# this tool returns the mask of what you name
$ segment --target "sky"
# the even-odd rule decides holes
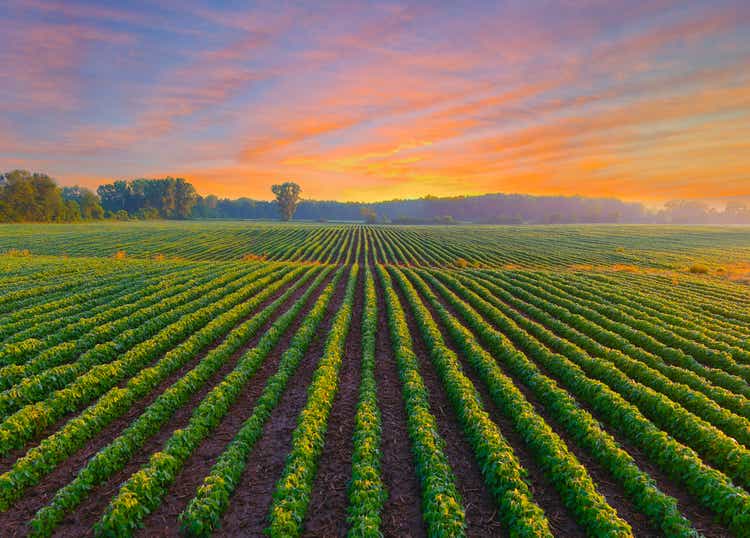
[[[270,184],[288,180],[301,184],[304,198],[370,201],[407,197],[477,194],[490,192],[606,196],[655,204],[678,198],[724,199],[750,196],[750,0],[515,0],[487,2],[301,2],[91,1],[1,0],[0,11],[0,171],[21,168],[48,173],[66,185],[94,186],[117,179],[172,176],[188,178],[201,194],[270,199]]]

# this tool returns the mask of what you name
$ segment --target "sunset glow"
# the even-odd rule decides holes
[[[7,0],[0,12],[0,60],[5,76],[0,88],[0,170],[23,168],[47,172],[66,184],[96,185],[119,178],[179,176],[190,180],[201,194],[270,199],[270,183],[289,178],[301,184],[305,198],[367,201],[406,197],[512,192],[604,196],[655,203],[676,198],[721,199],[750,196],[750,3],[746,0],[606,1],[602,0],[441,3],[288,3],[110,2]]]

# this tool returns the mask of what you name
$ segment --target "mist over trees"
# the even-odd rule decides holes
[[[492,224],[556,224],[579,223],[658,223],[690,224],[750,224],[750,209],[742,202],[730,202],[724,211],[715,210],[701,201],[669,201],[662,210],[655,211],[647,209],[643,204],[624,202],[617,199],[555,196],[538,196],[515,194],[486,194],[488,195],[445,198],[430,197],[369,203],[300,200],[294,215],[295,219],[313,221],[364,221],[370,223],[416,224],[454,224],[460,222]],[[210,195],[199,198],[192,214],[196,218],[257,219],[274,219],[280,210],[275,202],[254,200],[247,198],[232,200]]]
[[[537,196],[517,194],[496,194],[440,198],[429,196],[420,199],[394,200],[372,203],[299,200],[301,189],[294,182],[272,186],[277,199],[272,201],[220,198],[214,195],[200,196],[192,185],[183,178],[139,179],[116,181],[99,186],[96,193],[82,187],[60,187],[47,174],[16,170],[0,175],[0,222],[70,222],[108,218],[121,219],[175,219],[204,218],[273,220],[278,218],[314,221],[357,221],[371,223],[416,224],[454,224],[459,223],[512,224],[624,223],[703,224],[750,224],[750,206],[739,200],[731,200],[722,211],[698,200],[676,200],[667,202],[661,210],[650,210],[642,204],[625,202],[611,198],[589,198],[581,196]]]

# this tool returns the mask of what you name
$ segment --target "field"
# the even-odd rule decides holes
[[[155,222],[65,225],[7,225],[0,227],[0,504],[1,536],[342,536],[750,536],[750,258],[750,232],[747,228],[630,226],[420,227],[234,222]]]

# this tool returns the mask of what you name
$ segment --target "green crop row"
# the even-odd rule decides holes
[[[427,346],[431,358],[446,390],[455,413],[472,448],[487,485],[500,511],[500,518],[506,523],[511,536],[525,537],[536,536],[553,536],[543,510],[533,501],[531,490],[525,481],[526,473],[497,426],[483,407],[479,395],[470,380],[465,376],[455,353],[447,347],[437,326],[412,285],[399,270],[391,267],[391,274],[398,282],[414,315],[415,320]],[[627,525],[620,521],[615,512],[610,507],[605,516],[612,519],[612,525],[628,529]],[[585,483],[586,474],[580,465],[570,477]],[[604,500],[595,493],[592,484],[590,489],[598,498],[592,503],[597,507],[606,507]],[[518,413],[528,413],[528,404],[524,407],[521,403],[523,397],[518,393]],[[558,456],[554,461],[555,465],[566,465]],[[569,464],[565,470],[569,474],[572,468]],[[592,504],[590,497],[585,505]],[[470,350],[461,348],[463,354]],[[539,435],[539,427],[533,433]],[[509,411],[508,407],[502,407],[505,412]],[[630,536],[627,532],[619,536]],[[549,436],[552,432],[543,432]],[[513,418],[521,418],[520,414]]]
[[[631,378],[665,395],[691,412],[714,425],[746,446],[750,446],[750,422],[745,418],[737,415],[722,407],[703,393],[685,384],[675,382],[648,364],[629,357],[617,350],[599,345],[585,333],[596,330],[588,320],[573,316],[565,308],[549,303],[545,307],[552,315],[530,304],[523,307],[546,327],[565,338],[558,338],[548,332],[537,330],[535,335],[556,351],[561,352],[577,353],[581,351],[593,352],[592,357],[605,359]],[[513,297],[508,293],[486,281],[485,286],[495,293],[505,296],[507,301],[513,301]]]
[[[37,483],[48,473],[91,439],[107,424],[123,413],[139,399],[144,397],[168,375],[180,367],[260,305],[281,287],[296,277],[301,269],[287,273],[260,292],[251,300],[242,302],[223,314],[219,315],[206,326],[192,334],[190,338],[168,353],[155,366],[141,370],[124,388],[113,388],[80,415],[70,421],[58,431],[27,452],[25,456],[17,460],[9,471],[0,476],[0,509],[5,509],[20,497],[26,488]],[[260,281],[258,287],[264,284]]]
[[[308,317],[309,325],[301,327],[293,338],[289,348],[282,354],[277,371],[270,377],[257,401],[250,417],[245,422],[228,446],[219,457],[193,498],[180,516],[182,533],[194,536],[206,536],[219,526],[221,518],[239,481],[253,447],[262,434],[263,427],[276,407],[284,391],[289,380],[297,370],[312,339],[311,329],[315,327],[324,312],[327,299],[321,297]],[[326,293],[333,290],[332,284]],[[340,278],[340,270],[335,277]]]
[[[34,347],[32,351],[23,352],[23,364],[13,364],[0,368],[0,388],[7,389],[25,378],[42,372],[52,367],[67,363],[72,359],[81,355],[91,348],[112,338],[117,334],[138,323],[138,319],[143,319],[143,311],[151,312],[152,316],[157,315],[151,307],[160,302],[167,302],[168,298],[193,290],[199,283],[190,278],[183,282],[166,281],[140,290],[117,299],[110,299],[106,310],[94,316],[86,317],[59,330]],[[20,342],[15,346],[21,346],[25,342]]]
[[[739,485],[746,487],[750,484],[750,452],[735,439],[727,435],[711,424],[691,413],[664,395],[631,379],[611,363],[593,358],[577,346],[559,338],[538,323],[533,323],[526,319],[523,323],[527,330],[543,341],[558,349],[568,358],[584,370],[588,376],[603,382],[638,407],[642,413],[662,429],[698,452],[710,463],[728,475]],[[733,415],[729,411],[720,410],[713,415],[719,415],[722,423],[735,423],[745,420],[738,417],[732,422]],[[680,399],[688,399],[690,389],[685,386],[673,387],[673,391],[681,393]],[[641,375],[649,375],[644,368]]]
[[[439,274],[439,281],[432,273],[420,273],[459,314],[492,354],[491,356],[481,350],[467,357],[488,385],[493,398],[501,399],[506,397],[501,391],[502,386],[493,380],[504,376],[496,361],[498,361],[530,390],[555,420],[577,444],[590,453],[622,486],[635,506],[645,514],[668,536],[688,537],[697,535],[690,523],[679,512],[676,500],[661,492],[647,473],[641,471],[632,457],[618,446],[614,438],[606,432],[590,414],[578,406],[577,402],[553,380],[543,374],[536,365],[520,352],[500,333],[487,324],[472,306],[457,296],[451,289],[459,293],[473,305],[483,305],[481,297],[492,297],[488,290],[472,292],[459,281],[443,273]],[[438,308],[442,318],[452,334],[458,339],[470,339],[472,335],[442,308]],[[435,297],[436,309],[439,304],[435,295],[426,291],[426,295]]]
[[[277,538],[292,537],[301,535],[318,463],[323,450],[330,412],[338,389],[340,369],[345,350],[344,346],[351,324],[353,303],[360,268],[355,263],[351,268],[344,298],[326,338],[324,350],[308,390],[308,396],[306,404],[298,418],[297,426],[292,435],[292,444],[281,476],[276,484],[269,514],[269,524],[266,532],[269,536]]]
[[[66,414],[79,410],[80,406],[91,401],[116,385],[122,380],[137,373],[155,359],[205,325],[213,318],[260,289],[275,278],[271,275],[259,280],[253,280],[249,283],[242,280],[218,289],[206,292],[192,307],[188,313],[177,310],[177,318],[172,324],[147,323],[143,325],[144,336],[154,335],[123,354],[115,342],[100,350],[101,356],[106,349],[106,356],[116,360],[93,367],[78,377],[68,386],[49,395],[45,400],[24,407],[4,420],[0,426],[0,446],[3,453],[22,446],[45,428]],[[275,268],[286,273],[289,268]],[[227,288],[236,290],[226,295]]]
[[[377,392],[375,374],[375,357],[376,335],[378,320],[378,306],[374,279],[369,265],[366,264],[364,274],[364,306],[361,324],[361,344],[362,358],[360,388],[353,435],[352,474],[348,489],[348,537],[377,538],[381,537],[381,513],[387,495],[381,475],[381,439],[382,421],[377,399]],[[365,245],[365,254],[370,250]]]
[[[501,373],[493,358],[481,348],[468,331],[463,327],[445,310],[420,277],[410,271],[410,276],[441,316],[461,352],[479,372],[492,372],[492,376],[482,376],[489,389],[491,396],[502,412],[510,418],[515,428],[560,495],[565,505],[589,536],[633,536],[630,526],[622,520],[597,490],[587,471],[568,449],[564,441],[557,436],[516,387],[511,379]],[[431,331],[433,340],[442,340],[438,326],[433,321]]]
[[[169,387],[126,429],[114,440],[95,454],[79,472],[74,480],[56,492],[52,501],[38,512],[30,523],[34,536],[49,536],[65,515],[79,505],[92,491],[97,486],[122,469],[147,440],[157,432],[192,395],[199,391],[230,357],[245,345],[297,289],[305,284],[319,270],[301,267],[284,276],[250,301],[251,305],[244,303],[213,321],[208,339],[225,333],[242,316],[281,289],[286,288],[283,294],[251,318],[232,329],[219,346],[209,351],[196,366]],[[310,292],[317,288],[329,271],[322,272],[309,288]]]
[[[240,394],[241,390],[258,369],[300,313],[309,294],[298,301],[278,319],[254,347],[243,355],[232,372],[210,391],[194,410],[187,426],[174,432],[161,451],[152,454],[147,463],[121,486],[117,495],[110,502],[104,514],[95,527],[95,533],[99,536],[128,536],[141,526],[144,518],[159,505],[168,488],[196,447],[216,428]],[[336,273],[334,279],[325,289],[295,335],[290,346],[296,349],[306,350],[319,327],[342,272],[340,268]]]
[[[407,426],[422,493],[422,514],[430,537],[452,537],[465,536],[465,511],[455,483],[453,472],[444,453],[445,441],[439,436],[436,420],[430,410],[427,389],[419,372],[418,361],[412,348],[412,342],[405,316],[389,274],[383,266],[377,265],[377,269],[384,294],[389,328],[407,414]]]
[[[718,516],[722,522],[737,532],[750,524],[750,496],[743,490],[735,485],[723,474],[707,466],[693,450],[675,441],[642,415],[636,406],[629,403],[619,394],[601,382],[586,376],[583,369],[565,356],[553,353],[532,338],[521,327],[531,323],[521,314],[498,308],[503,306],[496,302],[491,303],[473,294],[463,294],[474,308],[502,330],[505,335],[559,380],[571,393],[591,407],[609,425],[622,433],[632,442],[647,454],[651,460],[665,472],[683,484],[693,496]],[[493,338],[501,343],[506,339],[497,332]],[[499,353],[503,349],[495,342],[492,352]],[[492,345],[492,339],[487,339],[488,345]]]
[[[689,370],[724,388],[750,398],[750,385],[743,379],[720,369],[706,366],[680,349],[669,347],[650,336],[635,329],[626,324],[614,321],[586,306],[585,300],[572,300],[556,295],[549,295],[548,286],[539,281],[531,282],[525,279],[521,282],[515,281],[515,289],[529,290],[532,294],[541,292],[544,297],[548,297],[555,303],[581,315],[586,318],[622,336],[639,348],[659,356],[665,363]]]

